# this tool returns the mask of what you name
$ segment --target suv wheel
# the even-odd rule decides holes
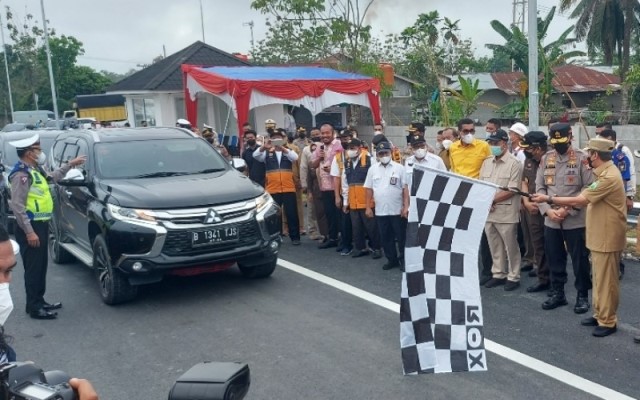
[[[137,294],[137,287],[130,284],[126,276],[112,266],[106,242],[102,235],[98,235],[93,242],[93,264],[103,302],[110,305],[126,302],[132,300]]]
[[[59,264],[63,264],[68,263],[74,261],[74,256],[68,252],[63,248],[60,245],[62,238],[61,232],[59,230],[57,224],[53,218],[49,223],[49,241],[50,253],[52,258],[55,263]]]
[[[277,263],[277,258],[272,261],[266,263],[253,266],[244,266],[238,263],[238,266],[242,274],[245,278],[254,279],[265,278],[270,276],[274,271],[276,267]]]

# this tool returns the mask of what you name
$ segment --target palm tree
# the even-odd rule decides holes
[[[576,34],[578,39],[585,39],[590,53],[599,48],[604,54],[604,62],[612,66],[615,57],[618,61],[620,78],[624,82],[629,69],[631,40],[633,33],[638,31],[639,26],[636,16],[640,14],[640,2],[636,0],[560,0],[560,10],[566,10],[576,5],[569,17],[576,18]],[[625,123],[628,119],[628,86],[623,83],[621,109],[622,113],[621,123]]]

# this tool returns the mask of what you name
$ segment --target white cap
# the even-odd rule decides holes
[[[509,131],[514,132],[520,136],[520,137],[524,137],[527,134],[528,130],[526,126],[522,123],[518,122],[518,123],[513,124],[509,130]]]
[[[14,255],[18,255],[19,254],[20,248],[19,244],[14,240],[10,239],[10,240],[12,247]]]
[[[267,125],[271,124],[276,125],[276,121],[272,119],[268,119],[265,121],[265,125]]]
[[[212,129],[212,127],[206,124],[203,124],[203,129]]]
[[[177,122],[177,124],[184,125],[191,125],[191,124],[188,120],[184,119],[178,119]]]
[[[28,148],[38,142],[39,142],[39,136],[37,133],[32,136],[22,139],[14,141],[9,142],[10,144],[18,149],[24,149]]]

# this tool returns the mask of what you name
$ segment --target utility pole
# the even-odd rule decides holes
[[[539,112],[538,73],[538,48],[537,15],[537,0],[529,0],[528,9],[528,57],[528,78],[529,82],[528,86],[529,94],[529,131],[538,130],[539,126]]]
[[[248,21],[250,22],[245,22],[244,21],[243,26],[249,26],[251,34],[251,49],[255,48],[254,47],[254,21]]]
[[[204,26],[203,9],[202,0],[200,0],[200,10],[201,24],[202,36],[202,40],[205,44],[206,43],[205,36]]]
[[[527,8],[527,0],[513,0],[512,17],[512,26],[518,27],[523,34],[525,34],[525,23]],[[515,69],[515,63],[512,59],[512,71],[516,70]]]
[[[41,0],[41,7],[42,11],[43,25],[45,40],[45,46],[47,58],[51,89],[54,112],[55,115],[56,127],[59,116],[58,115],[57,97],[56,93],[54,76],[52,66],[51,55],[49,43],[49,38],[47,24],[46,16],[45,15],[44,0]]]
[[[9,100],[10,104],[11,116],[11,120],[13,123],[13,118],[14,108],[13,104],[11,84],[8,64],[7,47],[5,43],[4,34],[4,29],[2,23],[1,14],[0,16],[0,35],[2,40],[2,44],[4,51],[5,70],[6,74],[8,91]]]

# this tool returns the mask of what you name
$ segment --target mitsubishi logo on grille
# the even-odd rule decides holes
[[[205,224],[209,224],[218,223],[223,221],[223,218],[213,209],[209,209],[205,217],[204,222]]]

